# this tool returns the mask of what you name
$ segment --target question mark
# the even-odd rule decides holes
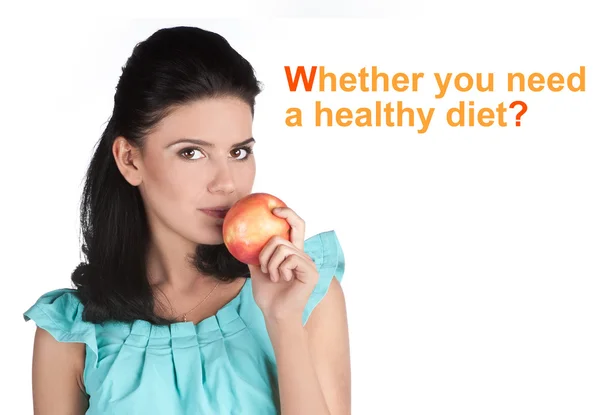
[[[521,106],[521,109],[516,116],[516,126],[520,126],[520,119],[522,115],[526,112],[528,107],[527,106],[523,101],[515,101],[510,104],[509,108],[513,108],[517,105]]]

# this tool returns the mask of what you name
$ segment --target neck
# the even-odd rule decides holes
[[[147,256],[147,265],[148,279],[151,286],[155,285],[173,292],[189,293],[201,280],[206,280],[206,284],[211,284],[215,281],[199,272],[191,261],[191,259],[195,252],[196,244],[179,236],[167,229],[154,229],[151,233],[152,236]]]

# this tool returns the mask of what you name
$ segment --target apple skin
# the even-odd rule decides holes
[[[238,200],[230,209],[225,216],[222,229],[224,243],[231,254],[242,263],[259,266],[259,255],[266,244],[273,236],[279,236],[290,241],[290,227],[287,220],[274,215],[271,211],[277,207],[288,207],[283,201],[269,193],[252,193]]]

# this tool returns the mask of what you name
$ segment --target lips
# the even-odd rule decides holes
[[[226,215],[229,209],[229,207],[228,207],[222,206],[224,207],[214,207],[202,209],[200,209],[202,212],[210,216],[220,218],[224,218]]]

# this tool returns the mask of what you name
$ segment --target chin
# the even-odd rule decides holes
[[[222,232],[222,228],[217,227],[213,233],[208,230],[204,229],[201,235],[193,235],[191,239],[194,243],[198,244],[209,245],[219,245],[224,243]]]
[[[196,241],[196,244],[209,245],[220,245],[224,244],[224,241],[222,237],[220,238],[213,238],[215,239],[203,238],[202,240]]]

